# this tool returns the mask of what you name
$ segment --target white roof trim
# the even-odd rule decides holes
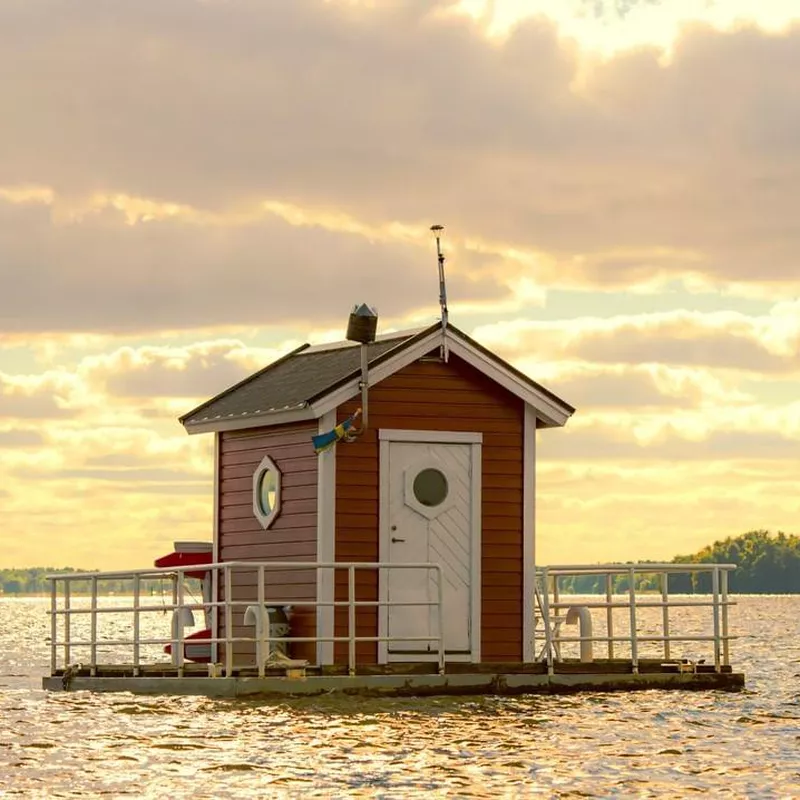
[[[247,414],[209,419],[196,423],[187,423],[183,426],[190,435],[210,432],[239,430],[250,428],[265,427],[313,420],[317,417],[309,406],[303,408],[259,414]]]
[[[412,345],[403,348],[400,352],[377,365],[369,369],[368,380],[370,386],[378,383],[401,369],[417,360],[438,346],[441,340],[441,330],[432,331],[430,335]],[[336,408],[353,397],[360,392],[360,375],[344,385],[321,398],[311,406],[314,412],[318,416]]]
[[[468,363],[490,379],[524,401],[534,409],[537,417],[545,423],[545,427],[562,427],[572,414],[545,393],[532,386],[488,357],[455,334],[447,330],[447,341],[450,352]],[[369,384],[374,385],[422,357],[441,343],[441,329],[436,329],[424,338],[374,367],[369,371]],[[359,394],[360,375],[333,392],[325,396],[311,406],[318,417]]]
[[[539,390],[509,371],[467,342],[456,336],[448,335],[448,341],[450,352],[470,364],[496,383],[523,400],[535,410],[537,417],[552,427],[560,427],[565,425],[571,414],[545,393]]]
[[[572,413],[544,392],[537,389],[507,369],[455,334],[447,330],[447,341],[449,352],[464,360],[495,383],[501,386],[533,408],[537,418],[545,424],[541,427],[560,427],[566,424]],[[218,418],[184,426],[190,434],[218,431],[227,431],[270,426],[317,419],[359,394],[360,374],[344,385],[322,397],[316,403],[303,408],[260,414],[248,414],[235,417]],[[369,386],[374,385],[416,361],[439,346],[442,340],[441,328],[433,329],[430,334],[371,368],[369,372]],[[310,352],[311,347],[297,356]],[[397,335],[391,334],[387,338]]]

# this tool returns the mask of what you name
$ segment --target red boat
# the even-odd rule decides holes
[[[154,565],[158,568],[182,567],[210,565],[213,561],[213,544],[209,542],[174,542],[175,551],[155,560]],[[211,637],[210,616],[210,607],[205,607],[204,614],[206,627],[184,637],[184,660],[200,663],[211,663],[212,647],[208,641]],[[186,576],[202,581],[204,602],[211,602],[211,574],[209,570],[198,569],[182,573]],[[177,609],[173,616],[173,633],[178,624],[185,624],[182,618],[179,618]],[[168,644],[164,648],[165,653],[172,654],[172,645]]]

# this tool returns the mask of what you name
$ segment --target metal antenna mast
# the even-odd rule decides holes
[[[431,230],[435,236],[438,262],[439,284],[439,299],[441,310],[442,342],[442,357],[444,361],[448,361],[448,352],[447,347],[446,332],[448,321],[448,314],[446,290],[445,273],[444,267],[445,259],[441,246],[441,238],[444,227],[437,224],[431,226]]]

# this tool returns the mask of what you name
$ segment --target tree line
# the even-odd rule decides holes
[[[741,535],[715,542],[690,555],[677,555],[668,563],[717,564],[735,564],[738,569],[728,574],[728,588],[731,593],[756,594],[775,594],[800,593],[800,537],[782,532],[773,534],[765,530],[754,530]],[[709,593],[713,590],[711,573],[682,573],[668,575],[668,588],[671,593]],[[561,592],[583,594],[604,593],[606,589],[604,576],[586,575],[558,579]],[[642,591],[661,591],[661,574],[655,572],[650,574],[637,574],[635,589]],[[615,593],[629,591],[629,577],[623,574],[613,576],[612,589]],[[666,562],[634,562],[641,564]]]
[[[45,576],[51,574],[82,574],[90,571],[66,567],[35,567],[33,568],[22,568],[0,569],[0,595],[12,596],[16,595],[49,594],[50,585]],[[133,579],[107,578],[98,583],[98,592],[105,595],[116,594],[129,595],[133,594]],[[71,581],[70,586],[71,595],[91,594],[91,579]],[[152,593],[157,584],[163,581],[164,591],[171,592],[167,579],[150,578],[142,581],[140,592]]]
[[[800,536],[780,532],[773,534],[765,530],[754,530],[736,537],[730,537],[707,546],[694,554],[675,556],[670,563],[728,563],[737,565],[737,569],[729,575],[729,591],[733,593],[771,594],[800,593]],[[49,592],[49,585],[45,578],[46,574],[81,573],[86,571],[67,568],[46,568],[0,569],[0,593],[7,595],[42,594]],[[707,593],[711,591],[711,577],[710,573],[684,574],[669,575],[669,591],[679,593]],[[561,592],[585,594],[606,592],[604,576],[586,575],[558,579]],[[134,582],[129,579],[105,579],[99,589],[104,594],[132,594]],[[643,591],[660,591],[661,577],[659,573],[637,575],[635,589]],[[616,593],[629,591],[629,577],[623,574],[613,577],[612,590]],[[88,594],[91,590],[91,581],[74,581],[70,590],[75,594]],[[657,562],[634,562],[640,564]]]

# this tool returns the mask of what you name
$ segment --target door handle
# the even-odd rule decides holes
[[[404,542],[407,540],[400,538],[392,537],[391,540],[392,543]]]

